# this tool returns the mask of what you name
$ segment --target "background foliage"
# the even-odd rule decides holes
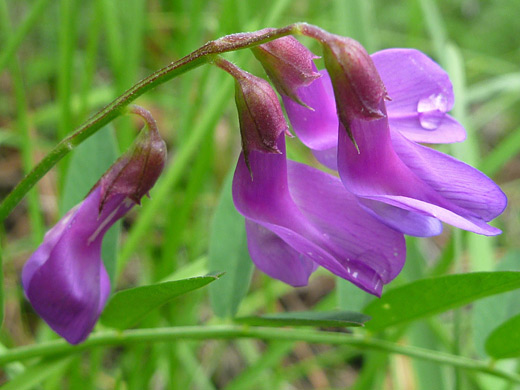
[[[348,284],[318,271],[307,288],[292,289],[251,269],[240,228],[243,220],[230,205],[228,173],[234,168],[240,145],[231,78],[217,69],[202,67],[147,93],[136,102],[152,111],[169,146],[170,161],[150,197],[107,237],[103,254],[116,290],[161,283],[161,299],[168,303],[140,318],[136,328],[229,324],[233,315],[240,317],[288,311],[311,311],[308,320],[324,320],[319,312],[340,309],[365,312],[375,318],[365,329],[349,328],[364,343],[347,345],[322,338],[318,345],[297,340],[318,341],[299,329],[293,339],[187,340],[182,338],[160,343],[128,343],[123,347],[87,347],[79,354],[6,363],[0,351],[5,389],[168,389],[329,389],[351,387],[357,389],[510,389],[516,377],[498,378],[483,373],[489,367],[513,375],[518,371],[520,294],[517,274],[505,271],[520,271],[520,185],[520,69],[519,0],[482,1],[476,0],[336,0],[192,1],[168,0],[40,0],[28,1],[0,0],[0,197],[4,197],[23,176],[54,145],[97,110],[145,76],[192,51],[209,40],[227,34],[304,21],[361,41],[370,53],[388,47],[414,47],[424,51],[448,70],[455,86],[456,104],[453,114],[468,128],[468,141],[442,149],[479,168],[498,182],[509,197],[509,209],[495,222],[505,233],[493,239],[450,229],[434,239],[408,239],[408,262],[401,276],[388,287],[382,300],[369,303],[373,298]],[[2,225],[1,253],[4,276],[4,320],[0,334],[1,350],[44,343],[57,338],[26,303],[20,284],[20,270],[49,227],[87,191],[116,156],[130,144],[141,124],[133,118],[121,117],[79,147],[46,176]],[[246,51],[225,56],[256,75],[265,75],[250,53]],[[197,289],[172,300],[178,286],[171,281],[210,273],[225,270],[225,275],[187,282],[183,289]],[[310,161],[311,156],[295,139],[289,141],[289,154],[292,159]],[[450,356],[476,359],[472,370],[463,370],[465,360],[450,361]],[[378,314],[389,301],[397,311],[394,315]],[[105,319],[124,317],[124,307],[117,306],[118,313],[105,313]],[[97,330],[105,332],[111,321],[99,324]],[[446,276],[468,272],[489,272],[485,274]],[[508,359],[489,365],[490,357]],[[414,347],[428,348],[426,358]],[[284,318],[295,326],[302,319]],[[302,41],[319,53],[313,41]]]

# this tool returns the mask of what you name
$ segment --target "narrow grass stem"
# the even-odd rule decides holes
[[[302,23],[298,23],[277,29],[270,28],[248,33],[241,33],[229,35],[207,43],[200,48],[179,60],[161,69],[139,82],[91,117],[71,135],[63,140],[36,165],[32,171],[22,180],[0,204],[0,221],[4,220],[32,187],[59,161],[79,144],[104,126],[123,113],[126,107],[137,98],[154,87],[197,67],[212,61],[217,54],[249,48],[291,34],[301,34],[309,25]]]
[[[110,331],[94,333],[84,343],[74,346],[68,344],[63,340],[54,341],[16,348],[0,353],[0,367],[12,362],[30,359],[72,354],[102,346],[119,346],[145,342],[167,342],[175,340],[197,340],[250,338],[268,340],[301,341],[312,343],[336,345],[349,345],[356,348],[371,350],[376,350],[403,355],[419,359],[485,373],[520,384],[520,375],[503,371],[493,367],[486,362],[437,351],[399,344],[360,335],[305,329],[271,328],[230,325],[204,326],[191,326],[128,330],[121,332]]]

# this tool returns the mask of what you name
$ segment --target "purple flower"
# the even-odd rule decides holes
[[[441,221],[472,232],[487,235],[498,235],[501,230],[486,224],[504,210],[507,200],[504,194],[493,181],[477,170],[449,156],[417,143],[447,143],[463,141],[465,137],[465,130],[457,121],[447,114],[454,102],[452,87],[448,76],[436,63],[420,52],[408,49],[392,49],[375,53],[372,58],[384,84],[390,101],[380,100],[378,109],[385,115],[380,118],[368,119],[353,115],[347,118],[349,131],[357,145],[352,143],[348,133],[338,119],[333,89],[327,72],[322,71],[322,77],[306,87],[299,87],[298,96],[315,110],[307,110],[284,96],[284,103],[295,132],[323,164],[338,171],[345,188],[357,197],[360,206],[387,225],[404,233],[417,236],[430,236],[438,234],[442,231]]]
[[[68,212],[45,236],[44,241],[27,262],[22,272],[22,283],[27,297],[35,310],[48,324],[56,332],[73,344],[83,341],[91,331],[103,309],[110,292],[110,282],[101,258],[101,245],[103,237],[107,230],[133,207],[134,203],[122,195],[113,196],[104,206],[100,214],[99,207],[101,200],[101,187],[97,187],[83,202]]]
[[[236,100],[240,122],[243,150],[236,169],[233,184],[233,198],[238,211],[246,217],[246,226],[249,251],[253,261],[258,268],[270,276],[294,286],[306,285],[311,274],[317,267],[321,266],[372,294],[381,295],[383,285],[389,282],[398,275],[405,261],[405,244],[403,235],[385,226],[361,208],[355,197],[346,190],[338,178],[315,169],[286,159],[284,135],[288,127],[275,93],[268,83],[241,70],[223,59],[216,64],[234,76],[237,81]],[[281,38],[266,46],[260,46],[261,52],[257,54],[279,88],[289,96],[300,88],[308,85],[319,76],[312,62],[315,57],[293,38]],[[292,103],[309,111],[297,103],[307,103],[305,98]]]
[[[270,276],[294,286],[306,285],[310,275],[319,265],[370,293],[380,296],[384,285],[396,277],[404,265],[406,248],[403,235],[385,226],[373,218],[358,205],[356,198],[347,191],[338,178],[306,165],[286,160],[284,134],[278,139],[278,148],[282,154],[269,154],[256,151],[251,152],[249,159],[252,177],[249,173],[242,153],[239,159],[233,182],[233,198],[238,211],[245,216],[249,251],[253,261],[258,268]]]
[[[155,122],[149,122],[151,130],[143,130],[133,148],[119,159],[105,174],[83,201],[69,212],[46,234],[43,242],[27,262],[22,270],[22,283],[26,295],[35,310],[49,325],[52,329],[66,339],[69,343],[76,344],[84,340],[92,330],[105,305],[110,292],[110,282],[101,258],[101,246],[104,235],[111,226],[128,212],[154,184],[164,165],[166,148],[155,127]]]

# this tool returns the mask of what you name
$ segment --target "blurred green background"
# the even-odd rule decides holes
[[[447,230],[442,236],[426,240],[409,239],[408,267],[396,284],[426,275],[455,272],[492,270],[507,255],[512,268],[519,268],[520,206],[520,43],[520,0],[431,0],[303,0],[225,1],[93,0],[0,0],[0,197],[4,197],[32,166],[78,125],[145,76],[222,35],[306,21],[334,33],[351,36],[364,44],[370,53],[389,47],[414,47],[428,54],[450,72],[455,90],[456,104],[453,113],[468,129],[468,141],[441,149],[479,168],[499,183],[510,199],[507,211],[493,223],[505,232],[493,239]],[[208,271],[207,256],[213,215],[227,174],[233,169],[240,149],[240,141],[231,78],[219,70],[204,66],[147,93],[136,101],[153,113],[168,144],[170,158],[166,171],[141,209],[131,212],[103,252],[119,289],[173,278],[200,275]],[[34,381],[17,388],[146,389],[335,389],[353,385],[358,389],[427,389],[456,388],[495,389],[506,384],[450,371],[430,363],[418,363],[408,358],[361,352],[349,348],[318,346],[289,342],[268,343],[244,340],[233,342],[180,342],[91,351],[29,375]],[[1,242],[4,265],[5,315],[0,341],[8,348],[56,338],[50,330],[39,320],[23,297],[19,277],[24,262],[41,241],[45,231],[97,181],[89,169],[99,159],[101,172],[130,144],[142,123],[131,117],[120,117],[88,146],[63,160],[37,186],[4,223]],[[244,314],[288,310],[345,308],[359,311],[367,297],[336,281],[332,276],[319,272],[306,288],[292,289],[255,272],[249,291],[238,312]],[[461,321],[443,318],[448,328],[424,321],[402,333],[402,342],[479,357],[473,314],[460,310]],[[144,320],[142,327],[221,323],[213,314],[204,289],[157,310]],[[249,51],[224,55],[247,70],[265,78],[264,73]],[[295,140],[290,141],[290,157],[310,162],[311,155]],[[17,364],[8,366],[1,377],[4,382],[29,368]],[[315,42],[301,40],[319,55]],[[453,322],[461,326],[453,334]]]

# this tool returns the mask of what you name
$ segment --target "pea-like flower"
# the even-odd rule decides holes
[[[265,81],[249,74],[224,60],[219,60],[218,66],[232,74],[238,83],[236,97],[242,137],[243,151],[238,162],[233,182],[233,198],[238,211],[245,216],[248,246],[251,257],[256,266],[268,275],[294,286],[306,285],[311,274],[317,267],[321,266],[372,294],[381,295],[383,285],[389,282],[398,275],[405,261],[405,244],[403,235],[379,222],[359,206],[355,197],[346,190],[338,178],[308,166],[287,160],[284,135],[288,127],[275,93]],[[294,49],[294,40],[281,39],[289,47]],[[297,68],[289,68],[288,72],[303,73]],[[302,85],[308,85],[308,79],[300,77]],[[283,56],[283,50],[276,53]]]
[[[166,148],[164,142],[160,137],[152,117],[147,119],[150,129],[143,131],[132,149],[121,157],[105,174],[82,202],[71,210],[46,234],[43,242],[26,263],[22,273],[22,283],[26,295],[35,310],[49,325],[52,329],[72,344],[76,344],[84,340],[92,330],[104,307],[110,292],[110,283],[108,275],[101,258],[101,246],[104,235],[111,226],[128,212],[152,187],[163,168],[166,155]],[[139,114],[144,116],[144,110],[137,108]]]
[[[258,268],[270,276],[294,286],[306,285],[311,274],[317,267],[321,266],[372,294],[381,295],[383,285],[395,278],[404,265],[406,248],[403,235],[379,222],[360,207],[355,197],[346,190],[338,178],[309,166],[286,159],[284,134],[278,139],[278,149],[282,154],[270,154],[254,151],[250,153],[249,161],[252,176],[248,171],[243,154],[239,158],[233,182],[233,198],[238,211],[245,216],[249,252],[253,261]]]
[[[370,56],[387,92],[377,101],[371,101],[383,115],[378,118],[365,118],[359,115],[338,116],[338,112],[348,112],[348,102],[334,97],[338,85],[333,86],[327,71],[321,71],[322,77],[298,89],[298,97],[315,110],[305,109],[284,96],[284,103],[295,133],[314,153],[323,164],[338,171],[345,188],[357,197],[359,204],[374,216],[389,226],[406,234],[418,236],[432,236],[442,232],[442,222],[483,235],[497,235],[501,230],[486,224],[505,210],[507,198],[497,185],[481,172],[462,162],[419,143],[447,143],[464,141],[466,134],[464,128],[448,114],[454,103],[452,86],[448,76],[443,69],[420,51],[409,49],[392,49],[381,51]],[[355,93],[362,93],[363,85]]]

